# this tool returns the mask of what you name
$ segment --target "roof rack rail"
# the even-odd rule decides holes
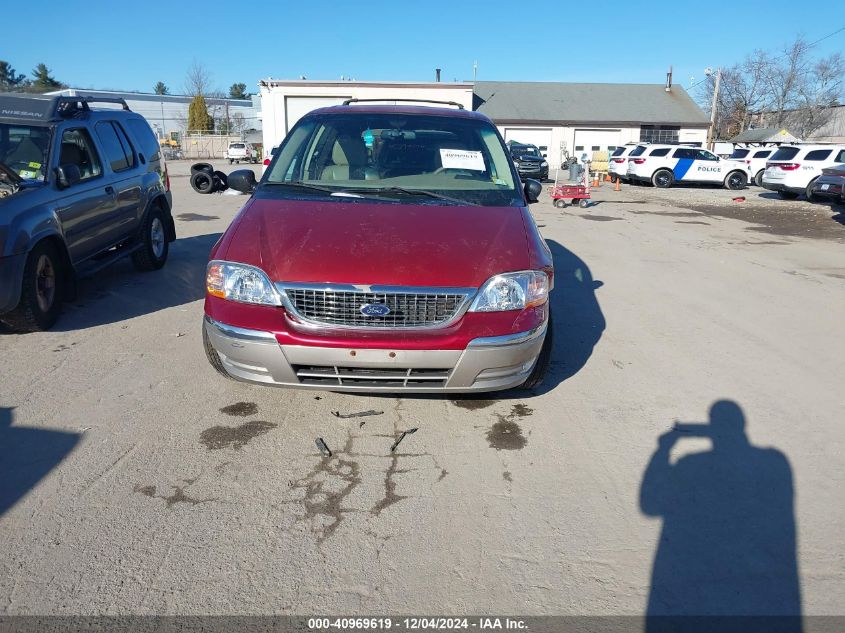
[[[369,98],[363,99],[355,98],[351,98],[344,101],[342,105],[347,106],[353,103],[370,102],[396,101],[409,102],[429,103],[456,106],[459,109],[463,110],[464,108],[463,104],[457,102],[425,99],[401,98]]]
[[[68,116],[78,111],[90,111],[89,104],[98,103],[113,103],[121,105],[124,111],[131,111],[124,98],[106,97],[80,96],[59,96],[56,99],[52,118]]]

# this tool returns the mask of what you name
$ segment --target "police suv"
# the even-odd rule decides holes
[[[736,190],[745,188],[748,178],[745,162],[739,160],[725,159],[698,147],[672,145],[655,145],[639,146],[629,153],[627,173],[628,179],[641,182],[651,182],[655,187],[664,188],[671,187],[675,182],[694,183],[721,183],[728,189]],[[638,151],[642,146],[644,151]]]
[[[609,171],[611,182],[615,183],[617,179],[627,183],[627,156],[639,145],[635,143],[629,143],[623,146],[616,147],[610,158]]]
[[[783,198],[792,199],[803,193],[809,199],[813,198],[812,187],[818,177],[822,175],[822,169],[845,162],[845,145],[782,145],[771,157],[767,163],[762,179],[762,185],[767,189],[775,191]]]
[[[777,151],[778,147],[774,146],[766,147],[746,147],[736,148],[730,158],[741,160],[745,162],[750,181],[758,186],[762,187],[762,179],[766,166],[767,162],[773,154]]]

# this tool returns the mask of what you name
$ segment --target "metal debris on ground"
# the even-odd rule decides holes
[[[739,196],[741,197],[735,197],[731,199],[735,202],[743,202],[747,199],[745,197]]]
[[[406,435],[414,434],[418,430],[417,428],[413,428],[402,432],[401,434],[391,447],[389,451],[394,452],[397,447],[402,441]]]
[[[361,417],[370,416],[382,415],[385,411],[368,410],[362,412],[347,414],[342,414],[338,411],[332,411],[331,413],[336,417],[341,419],[345,419]]]
[[[324,455],[330,457],[333,455],[332,452],[327,445],[323,438],[320,437],[315,440],[315,444],[316,444],[319,451]]]

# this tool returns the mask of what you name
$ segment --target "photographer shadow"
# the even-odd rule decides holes
[[[659,437],[658,447],[646,469],[640,491],[640,507],[644,515],[663,518],[662,532],[654,559],[646,624],[646,631],[667,631],[679,623],[671,620],[681,615],[686,626],[692,623],[686,616],[785,616],[765,623],[768,630],[801,632],[801,597],[797,563],[792,472],[787,458],[777,449],[754,447],[746,437],[744,413],[734,401],[722,400],[711,405],[709,424],[681,425]],[[712,450],[685,455],[672,464],[669,455],[674,444],[683,437],[706,437],[712,441]],[[733,630],[732,623],[756,631],[751,620],[734,621],[732,617],[720,623],[720,630]]]

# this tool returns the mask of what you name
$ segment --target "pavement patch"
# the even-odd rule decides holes
[[[220,412],[230,416],[245,417],[256,414],[258,410],[257,404],[253,402],[238,402],[231,405],[225,406],[220,409]]]

